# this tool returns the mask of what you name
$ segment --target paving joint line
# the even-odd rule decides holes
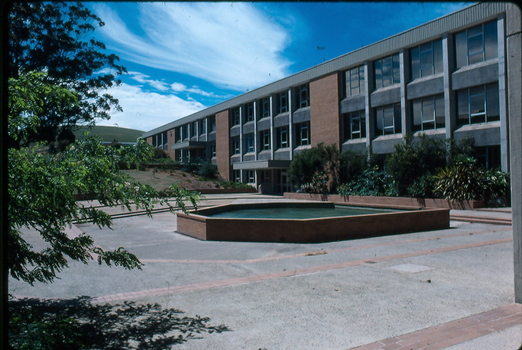
[[[135,292],[136,293],[146,293],[146,296],[153,296],[169,294],[174,294],[191,291],[203,290],[218,287],[222,287],[255,282],[284,277],[291,277],[346,268],[363,265],[368,263],[368,258],[357,260],[325,265],[297,269],[289,271],[267,273],[258,275],[249,276],[213,281],[202,282],[193,284],[162,288],[152,289]],[[371,258],[372,262],[381,262],[414,257],[424,255],[429,255],[454,251],[464,249],[473,248],[496,244],[511,242],[513,238],[499,239],[481,242],[471,243],[431,249]],[[123,293],[116,294],[97,297],[92,300],[93,303],[100,303],[118,300],[126,300],[131,299]]]

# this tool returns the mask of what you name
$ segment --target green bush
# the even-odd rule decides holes
[[[216,165],[211,163],[207,161],[202,164],[197,172],[198,175],[205,179],[214,179],[218,173],[218,170]]]
[[[471,157],[461,157],[456,159],[454,165],[443,169],[435,176],[436,180],[435,192],[441,195],[443,198],[451,200],[487,200],[496,199],[505,196],[509,196],[510,186],[508,173],[503,172],[499,169],[494,169],[486,170],[478,165],[476,159]]]
[[[338,193],[342,196],[354,195],[363,196],[397,196],[398,194],[395,188],[392,176],[385,172],[378,169],[378,167],[364,170],[361,176],[360,176],[348,183],[343,184],[338,187]]]

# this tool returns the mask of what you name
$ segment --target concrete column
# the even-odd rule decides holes
[[[290,160],[294,159],[293,158],[293,154],[296,142],[294,141],[296,137],[294,134],[293,116],[292,95],[291,89],[289,89],[287,93],[287,97],[288,101],[287,100],[288,110],[289,129],[288,133],[290,152]]]
[[[401,49],[399,54],[400,72],[400,87],[401,121],[401,128],[403,137],[405,137],[407,132],[411,131],[411,122],[410,113],[409,102],[406,97],[407,95],[407,83],[409,79],[410,75],[409,54],[409,50],[405,49]]]
[[[259,136],[257,132],[257,121],[258,123],[257,114],[258,116],[257,109],[257,101],[253,101],[253,111],[254,115],[253,132],[254,138],[253,142],[254,152],[254,160],[258,160],[258,152],[260,148],[259,145]],[[256,186],[257,184],[257,173],[256,175]]]
[[[244,145],[243,144],[244,140],[243,139],[243,106],[239,106],[240,121],[239,126],[240,124],[240,131],[239,135],[240,141],[239,139],[240,145],[240,162],[243,162]],[[240,178],[241,176],[241,181],[243,181],[243,173],[241,170],[240,174],[241,172]]]
[[[507,172],[509,171],[509,137],[508,139],[509,122],[507,113],[506,80],[505,47],[505,29],[504,31],[505,18],[504,14],[499,16],[497,23],[498,51],[498,75],[499,97],[499,111],[501,124],[500,129],[500,137],[501,163],[502,171]]]
[[[364,93],[365,97],[365,107],[366,129],[366,146],[368,150],[371,146],[371,141],[375,138],[374,131],[374,119],[371,112],[371,93],[373,90],[373,66],[371,62],[367,61],[364,64],[364,69],[365,89]]]
[[[273,105],[273,95],[270,95],[269,97],[270,123],[270,132],[271,148],[271,152],[270,159],[274,160],[274,155],[276,143],[276,137],[274,128],[274,124],[273,120],[274,116]],[[271,178],[273,178],[273,174],[272,173]]]
[[[443,79],[445,118],[446,139],[450,139],[453,137],[453,133],[455,129],[456,123],[455,103],[452,91],[451,84],[452,72],[454,68],[454,58],[453,39],[452,35],[445,33],[442,39]]]
[[[512,224],[513,234],[515,302],[522,303],[522,63],[521,59],[522,55],[522,29],[520,9],[514,4],[508,4],[506,14],[506,28],[507,70],[509,129],[510,151],[511,198],[512,204]]]

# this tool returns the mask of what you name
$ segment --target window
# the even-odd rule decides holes
[[[297,145],[298,146],[310,145],[310,137],[309,122],[305,122],[305,123],[296,124]]]
[[[413,131],[420,131],[443,128],[445,127],[444,99],[443,94],[441,94],[420,99],[412,100]]]
[[[500,120],[499,109],[499,98],[498,83],[494,83],[460,90],[457,93],[458,117],[457,124],[462,125],[472,124],[496,121]]]
[[[189,136],[188,129],[188,124],[181,126],[181,131],[182,139],[184,140],[188,140]]]
[[[353,112],[343,115],[343,139],[344,141],[352,139],[360,139],[366,137],[366,124],[365,113],[362,109],[361,111]]]
[[[252,133],[250,134],[248,134],[244,135],[243,140],[244,138],[244,152],[247,153],[254,152],[254,134]]]
[[[240,107],[235,107],[237,108],[232,109],[231,114],[231,122],[232,126],[239,125],[240,125]]]
[[[216,156],[216,144],[214,143],[210,143],[210,153],[212,158],[215,158]]]
[[[233,170],[233,178],[234,182],[239,183],[241,183],[241,170]]]
[[[206,133],[206,119],[203,119],[199,120],[199,134],[202,135]]]
[[[498,57],[497,23],[496,21],[491,22],[480,25],[455,34],[456,67],[460,68],[464,66],[484,61]]]
[[[297,104],[298,108],[304,108],[309,106],[309,85],[307,84],[303,84],[295,89],[297,100]]]
[[[245,123],[248,122],[254,121],[254,102],[251,102],[245,105],[246,114]]]
[[[375,61],[375,83],[376,89],[389,86],[400,83],[400,75],[399,54],[394,54],[396,55],[389,56],[379,60]]]
[[[419,46],[411,49],[410,51],[411,67],[411,78],[412,80],[442,72],[443,71],[442,60],[442,40],[439,39]]]
[[[216,131],[216,120],[215,116],[210,116],[212,117],[209,117],[210,128],[210,132],[212,132]]]
[[[345,97],[353,96],[359,94],[364,93],[365,86],[364,71],[364,65],[356,68],[349,70],[345,72]]]
[[[197,121],[190,124],[191,137],[196,137],[197,135],[197,127],[198,123]]]
[[[277,128],[277,148],[284,148],[289,147],[289,127],[287,126],[282,126],[284,127]]]
[[[271,113],[270,112],[270,99],[269,97],[265,97],[260,100],[260,118],[263,118],[270,117]]]
[[[260,132],[261,150],[270,150],[271,148],[271,135],[270,130],[264,130]]]
[[[376,118],[375,123],[375,132],[376,136],[386,135],[393,134],[401,133],[401,113],[400,104],[396,104],[375,108],[375,115]]]
[[[238,136],[239,137],[234,137],[231,139],[232,153],[234,155],[240,154],[240,137]]]
[[[250,183],[255,183],[255,170],[247,170],[246,173],[247,182]]]
[[[286,91],[284,92],[282,92],[277,95],[278,105],[278,112],[279,114],[288,112],[288,95]]]

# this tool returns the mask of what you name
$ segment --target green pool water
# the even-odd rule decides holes
[[[304,219],[314,218],[335,217],[373,214],[377,214],[397,211],[392,209],[358,208],[343,206],[334,206],[336,207],[324,208],[284,207],[248,209],[236,209],[208,215],[205,216],[216,218],[257,218],[280,219]]]

